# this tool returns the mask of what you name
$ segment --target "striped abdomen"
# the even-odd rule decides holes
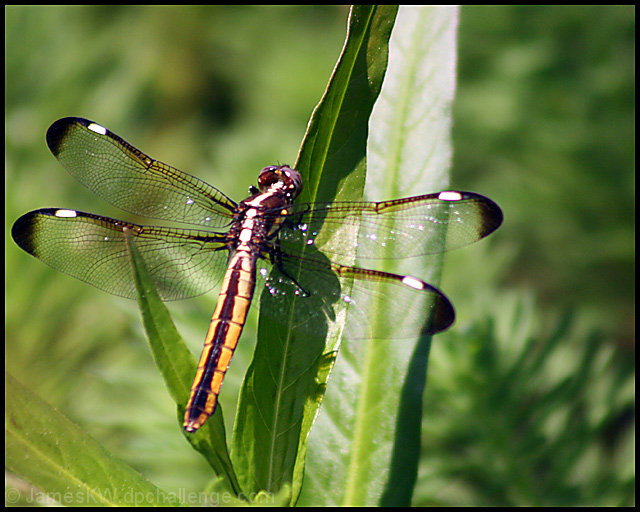
[[[222,382],[242,331],[255,289],[256,256],[244,249],[239,248],[230,260],[222,286],[217,305],[212,318],[191,390],[190,397],[186,407],[184,419],[184,429],[189,432],[195,432],[215,411]]]

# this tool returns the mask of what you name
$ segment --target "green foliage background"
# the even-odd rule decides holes
[[[633,361],[635,338],[635,151],[635,10],[631,7],[462,7],[459,31],[458,90],[455,103],[453,187],[485,193],[504,208],[505,224],[491,240],[447,256],[442,286],[456,306],[458,321],[452,330],[435,338],[427,387],[421,471],[414,504],[533,505],[626,505],[634,503],[634,400]],[[22,7],[5,7],[5,185],[6,366],[19,380],[84,427],[105,446],[164,489],[198,491],[212,478],[205,461],[187,447],[175,425],[175,409],[148,354],[135,304],[110,297],[41,265],[19,250],[10,239],[10,226],[21,213],[40,207],[70,207],[116,216],[122,215],[78,185],[50,155],[43,139],[48,124],[65,115],[83,116],[103,124],[149,154],[208,181],[235,198],[243,198],[257,171],[269,162],[293,163],[311,111],[322,93],[344,39],[345,7]],[[169,305],[182,333],[198,354],[213,296]],[[232,422],[238,388],[252,354],[255,320],[248,325],[221,394],[227,422]]]

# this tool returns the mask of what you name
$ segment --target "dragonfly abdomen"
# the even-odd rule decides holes
[[[264,246],[283,220],[279,215],[263,216],[262,211],[280,208],[282,212],[289,206],[301,187],[299,173],[287,167],[270,166],[262,170],[258,180],[260,191],[239,204],[240,211],[234,219],[234,225],[229,231],[229,250],[232,251],[216,308],[211,321],[186,408],[183,427],[186,431],[192,433],[199,429],[215,410],[222,382],[244,326],[255,288],[257,260],[262,256]]]
[[[184,429],[188,432],[196,432],[215,411],[221,386],[243,328],[255,288],[256,256],[243,249],[238,249],[230,261],[214,313],[209,327],[185,412],[184,421]]]

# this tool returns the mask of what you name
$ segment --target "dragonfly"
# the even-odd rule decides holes
[[[257,285],[274,298],[292,296],[307,308],[294,328],[305,330],[319,314],[332,321],[343,310],[349,310],[348,323],[363,327],[372,313],[368,305],[378,298],[392,296],[398,311],[414,313],[423,320],[418,334],[431,335],[447,329],[456,317],[450,301],[439,289],[416,277],[352,266],[355,247],[359,259],[394,259],[439,253],[471,244],[494,232],[502,223],[503,215],[498,205],[484,196],[471,192],[447,191],[379,202],[333,202],[295,203],[304,183],[300,172],[286,165],[268,165],[258,173],[257,186],[249,187],[249,196],[238,203],[202,180],[152,158],[101,125],[83,118],[67,117],[53,123],[45,134],[48,148],[69,173],[95,194],[122,210],[143,217],[182,224],[189,227],[138,224],[86,212],[62,208],[44,208],[25,213],[12,226],[12,237],[19,247],[54,268],[112,294],[129,298],[137,298],[127,242],[132,239],[162,300],[187,299],[207,292],[221,282],[218,300],[208,329],[185,410],[183,429],[194,434],[215,411],[222,383],[244,326]],[[417,333],[395,323],[393,337],[409,337]],[[332,235],[349,232],[351,243],[331,243]],[[270,314],[277,318],[284,310],[275,305]],[[375,333],[355,329],[365,338],[375,338]]]

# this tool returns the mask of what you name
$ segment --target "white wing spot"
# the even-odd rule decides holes
[[[60,217],[69,218],[77,217],[77,211],[61,209],[57,210],[56,210],[54,214],[56,217]]]
[[[443,200],[454,201],[458,201],[462,199],[462,195],[458,192],[454,191],[443,191],[445,192],[441,192],[438,196],[438,199]]]
[[[402,280],[403,284],[404,284],[418,290],[421,290],[425,288],[424,284],[421,280],[414,278],[410,276],[405,276]]]
[[[90,130],[102,135],[106,135],[107,131],[107,129],[102,126],[95,123],[91,123],[86,127]]]

